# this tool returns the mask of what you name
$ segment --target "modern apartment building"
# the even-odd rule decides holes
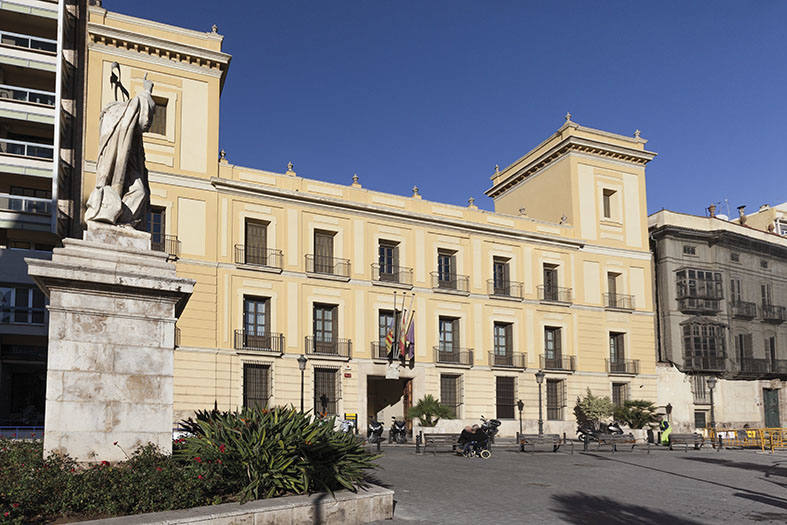
[[[645,166],[656,154],[645,150],[645,139],[586,128],[568,118],[548,139],[505,169],[495,171],[487,195],[494,199],[496,212],[429,201],[415,187],[408,197],[365,189],[357,177],[342,186],[300,176],[291,163],[283,173],[233,165],[219,147],[219,102],[230,59],[215,28],[203,33],[122,15],[94,6],[89,8],[85,122],[97,124],[102,108],[116,98],[113,71],[133,97],[147,74],[158,109],[145,143],[153,207],[149,220],[154,243],[162,243],[176,262],[178,274],[198,281],[178,326],[175,356],[175,417],[182,418],[201,408],[289,404],[331,414],[356,414],[363,429],[368,418],[402,417],[412,403],[430,393],[452,408],[457,419],[440,423],[446,430],[485,416],[502,418],[507,435],[517,429],[515,401],[523,399],[525,424],[532,431],[539,416],[537,370],[544,370],[542,413],[546,431],[574,432],[573,401],[588,388],[622,402],[626,397],[656,400],[655,343],[651,261],[647,233]],[[386,358],[384,337],[404,296],[414,311],[415,363],[391,371]],[[93,185],[98,141],[97,125],[85,126],[82,196],[83,203]]]
[[[650,216],[649,221],[655,264],[658,320],[659,396],[661,406],[671,404],[674,425],[684,428],[702,428],[710,423],[710,396],[707,379],[712,376],[719,378],[714,394],[715,422],[734,427],[743,425],[777,427],[787,419],[787,396],[784,388],[787,372],[787,239],[774,233],[740,225],[714,216],[712,208],[710,216],[700,217],[663,210]]]
[[[73,177],[73,166],[78,165],[80,152],[82,84],[78,72],[78,61],[84,57],[80,28],[80,14],[85,9],[76,2],[60,2],[47,0],[3,0],[0,4],[0,425],[37,425],[43,423],[44,392],[47,352],[47,315],[44,295],[27,276],[26,257],[48,258],[61,237],[70,234],[78,225],[77,203],[80,192],[75,187],[80,177]]]

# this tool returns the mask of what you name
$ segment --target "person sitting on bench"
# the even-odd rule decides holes
[[[459,438],[458,443],[463,446],[462,453],[467,454],[473,445],[475,434],[472,426],[466,426],[461,433]]]

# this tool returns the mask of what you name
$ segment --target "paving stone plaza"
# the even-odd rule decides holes
[[[610,453],[606,451],[565,453],[537,452],[533,454],[521,453],[513,446],[498,445],[489,460],[467,459],[447,453],[416,455],[412,447],[384,448],[377,476],[381,483],[395,490],[394,523],[609,523],[684,524],[705,523],[787,523],[787,452],[768,454],[747,450],[668,451],[658,448],[647,455],[644,451]]]

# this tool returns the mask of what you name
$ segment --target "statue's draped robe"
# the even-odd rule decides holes
[[[143,144],[142,133],[148,129],[155,109],[155,104],[149,92],[143,91],[132,99],[124,103],[116,102],[107,106],[101,114],[99,151],[96,169],[96,188],[92,193],[87,203],[85,219],[116,224],[129,224],[140,229],[144,226],[150,193]]]

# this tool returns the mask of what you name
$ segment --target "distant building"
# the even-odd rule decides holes
[[[743,207],[739,207],[740,216],[735,218],[733,222],[761,230],[775,233],[779,235],[787,237],[787,202],[778,205],[772,206],[764,204],[755,212],[747,215]]]
[[[721,378],[714,392],[715,422],[736,426],[743,425],[777,427],[787,421],[787,391],[784,387],[787,374],[787,239],[712,216],[703,218],[664,210],[649,216],[649,223],[655,267],[658,335],[659,399],[661,405],[672,404],[673,423],[682,428],[701,428],[710,423],[710,399],[706,379],[712,375]]]

